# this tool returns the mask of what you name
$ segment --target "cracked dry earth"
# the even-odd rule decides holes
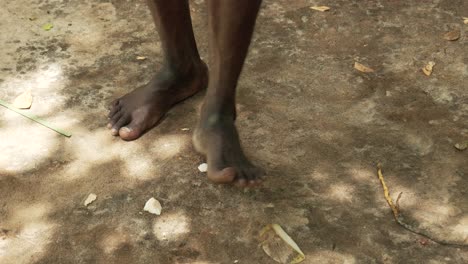
[[[458,151],[452,145],[468,140],[468,25],[463,24],[462,17],[468,17],[468,0],[398,1],[306,1],[266,0],[257,20],[256,31],[238,88],[238,125],[247,156],[267,171],[268,178],[260,189],[248,190],[210,184],[197,167],[203,160],[191,146],[191,132],[196,120],[202,94],[188,100],[170,112],[161,124],[136,142],[125,142],[111,136],[106,128],[106,106],[113,99],[148,81],[162,62],[161,46],[144,1],[2,0],[0,12],[0,99],[9,101],[30,88],[35,99],[29,111],[74,134],[71,138],[65,138],[0,106],[0,263],[235,263],[274,263],[258,245],[257,235],[265,224],[278,223],[289,233],[306,255],[306,263],[468,263],[468,248],[438,245],[395,224],[376,175],[376,164],[381,161],[385,178],[393,198],[401,191],[400,209],[408,221],[434,236],[466,245],[468,241],[468,151]],[[195,32],[202,57],[207,58],[207,23],[205,3],[199,0],[190,2]],[[163,209],[160,217],[143,212],[144,203],[153,196],[161,202]],[[456,41],[444,40],[443,33],[459,28],[462,36]],[[362,73],[352,68],[355,60],[374,69],[375,73]],[[437,63],[431,76],[425,76],[420,69],[431,60]],[[82,203],[89,193],[97,193],[98,199],[86,208]],[[311,5],[329,5],[328,13],[311,10]],[[47,22],[54,26],[48,32],[41,27]],[[147,60],[137,60],[136,56],[146,56]]]

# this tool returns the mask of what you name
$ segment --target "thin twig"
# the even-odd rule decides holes
[[[384,195],[387,202],[392,210],[395,221],[401,226],[409,231],[419,235],[423,236],[432,241],[439,244],[448,246],[457,247],[468,247],[468,244],[464,244],[442,239],[435,238],[428,233],[428,232],[417,227],[412,226],[404,222],[401,213],[399,209],[399,202],[402,193],[399,194],[395,204],[394,204],[389,192],[388,187],[386,186],[382,172],[380,162],[377,166],[377,173],[382,186],[384,191]]]

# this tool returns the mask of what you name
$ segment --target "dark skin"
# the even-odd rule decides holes
[[[126,140],[135,140],[149,129],[155,126],[158,122],[171,107],[208,86],[198,123],[193,136],[193,140],[196,150],[207,157],[208,168],[208,178],[215,183],[231,183],[245,187],[260,184],[262,172],[249,161],[243,153],[235,124],[236,112],[235,103],[236,87],[248,50],[261,0],[208,0],[209,25],[210,71],[199,57],[192,28],[188,2],[184,0],[148,0],[149,6],[159,33],[164,53],[164,66],[148,85],[136,89],[113,102],[109,114],[110,121],[108,126],[112,134]]]

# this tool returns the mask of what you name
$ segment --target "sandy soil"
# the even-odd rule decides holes
[[[72,138],[65,138],[0,106],[0,263],[274,263],[258,245],[257,235],[265,224],[279,223],[307,255],[305,263],[468,263],[468,248],[439,245],[396,224],[385,201],[376,172],[376,164],[381,161],[384,175],[393,197],[403,191],[400,207],[408,222],[437,238],[466,245],[468,241],[468,151],[458,151],[453,144],[468,140],[468,25],[463,24],[462,17],[468,17],[468,0],[394,1],[265,1],[258,19],[256,32],[238,89],[238,127],[248,156],[267,171],[268,177],[261,189],[247,190],[210,184],[197,167],[203,160],[191,146],[191,134],[203,94],[197,95],[171,111],[160,125],[135,142],[125,142],[111,136],[105,128],[107,103],[137,86],[143,85],[162,64],[160,43],[144,1],[123,1],[18,0],[2,2],[0,13],[0,98],[9,101],[30,88],[35,99],[29,111],[72,133]],[[207,58],[206,5],[199,0],[190,2],[200,54]],[[161,202],[163,210],[159,217],[142,211],[145,203],[152,196]],[[444,32],[459,28],[462,36],[456,41],[444,40]],[[362,73],[352,68],[355,60],[372,68],[375,73]],[[420,69],[431,60],[436,63],[432,76],[425,76]],[[97,193],[97,200],[86,208],[83,203],[89,193]],[[310,5],[330,5],[330,12],[313,11]],[[46,22],[54,25],[49,32],[41,28]],[[146,56],[147,60],[137,60],[136,56]]]

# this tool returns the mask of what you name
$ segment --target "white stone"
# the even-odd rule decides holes
[[[97,195],[93,193],[89,194],[84,203],[85,207],[86,206],[90,204],[96,200],[97,199]]]
[[[160,215],[161,213],[162,207],[159,201],[152,197],[146,202],[143,210],[148,212],[152,214]]]
[[[200,172],[207,172],[208,168],[208,167],[207,163],[203,163],[199,165],[198,168]]]

